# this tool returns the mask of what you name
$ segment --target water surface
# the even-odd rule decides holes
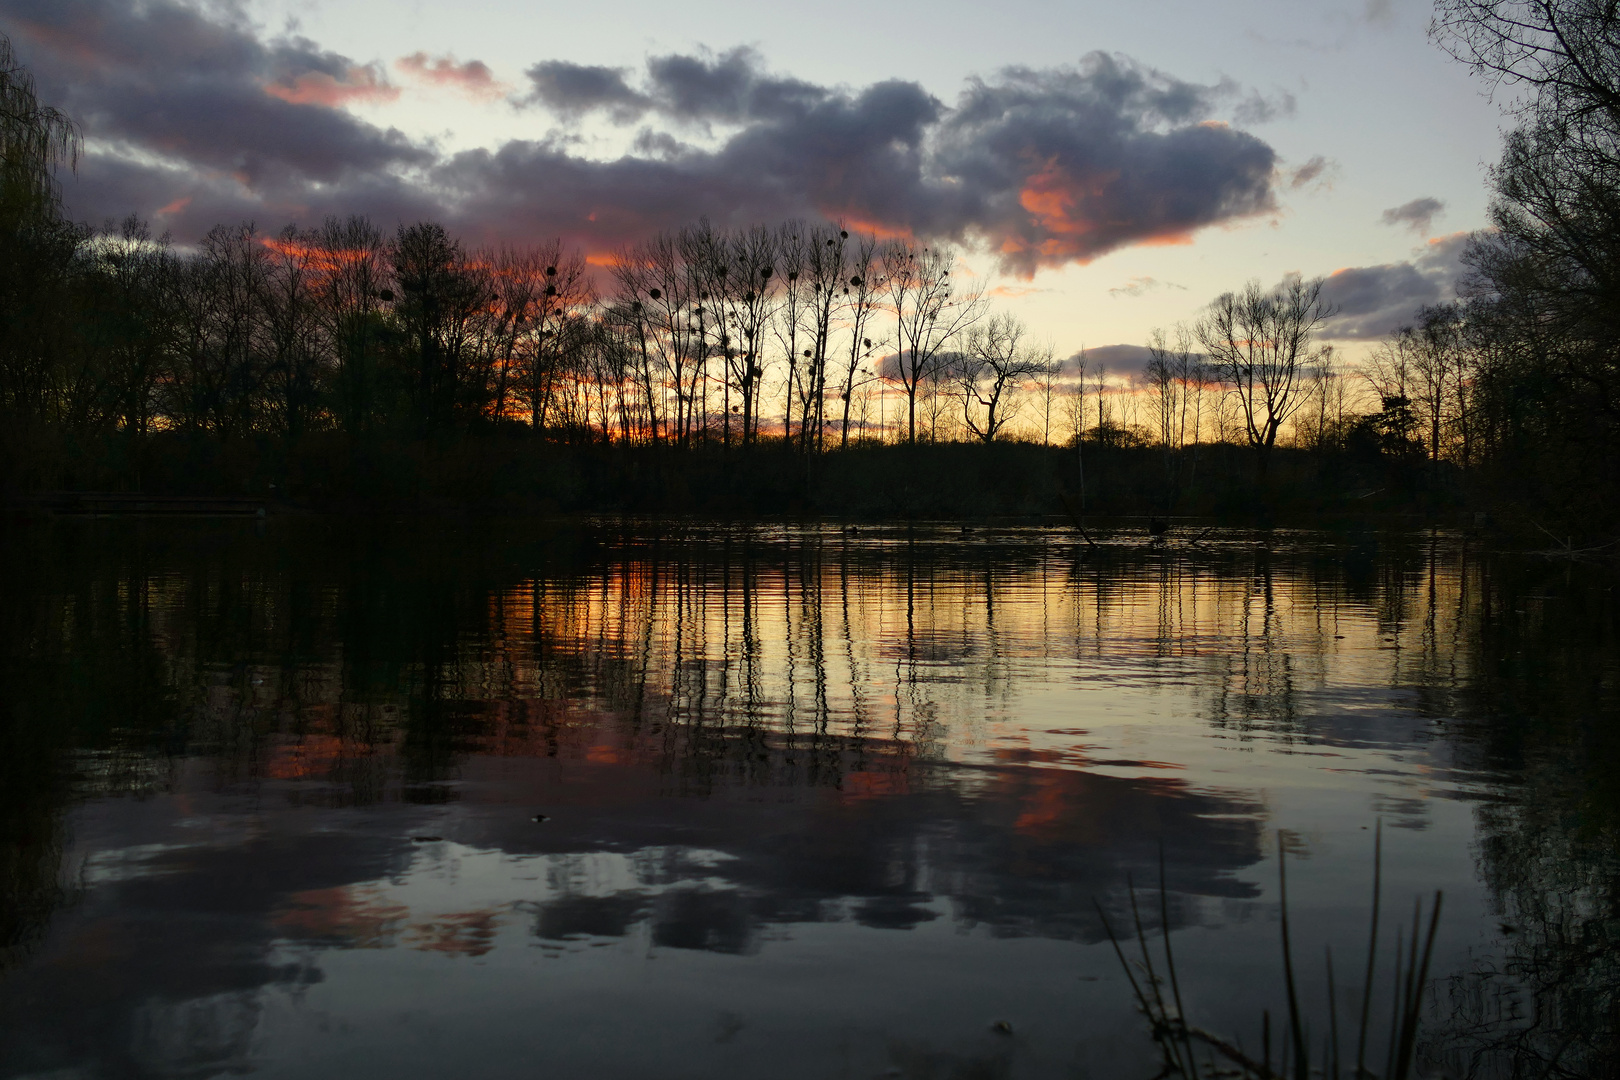
[[[0,1075],[68,1077],[752,1077],[1153,1076],[1157,1063],[1097,911],[1125,930],[1134,886],[1150,934],[1160,929],[1159,866],[1189,1014],[1203,1026],[1256,1040],[1261,1009],[1281,1010],[1276,850],[1288,851],[1291,918],[1307,1005],[1325,1025],[1324,947],[1336,949],[1342,1002],[1359,999],[1375,826],[1382,821],[1387,931],[1419,894],[1446,891],[1425,1058],[1453,1074],[1594,1075],[1615,1058],[1620,939],[1614,578],[1607,569],[1500,554],[1484,538],[1441,534],[1225,534],[1153,547],[1124,534],[1089,550],[1061,530],[945,525],[860,528],[643,524],[177,523],[107,521],[13,530],[3,538],[0,663],[6,689],[0,768]]]

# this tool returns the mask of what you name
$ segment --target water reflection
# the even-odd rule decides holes
[[[983,986],[1009,999],[1051,979],[1053,1017],[1091,1010],[1091,1030],[1046,1033],[1038,1061],[959,1038],[945,1005],[926,1021],[896,1017],[809,1062],[879,1058],[919,1076],[987,1062],[1009,1074],[1060,1072],[1132,1020],[1117,986],[1074,987],[1101,934],[1091,901],[1122,911],[1128,882],[1153,880],[1163,846],[1176,925],[1217,929],[1250,920],[1266,889],[1257,865],[1277,814],[1259,765],[1329,773],[1398,824],[1428,828],[1436,795],[1477,801],[1483,877],[1511,934],[1446,984],[1453,1016],[1431,1056],[1470,1054],[1506,1075],[1568,1034],[1585,1061],[1613,1043],[1613,973],[1589,958],[1614,944],[1613,794],[1606,782],[1614,687],[1612,606],[1581,578],[1511,569],[1459,541],[1236,537],[1176,550],[1121,544],[1083,553],[1058,532],[874,529],[853,540],[830,531],[654,525],[568,528],[289,525],[263,538],[214,527],[111,525],[9,536],[1,608],[7,712],[0,749],[4,957],[0,1007],[5,1076],[69,1068],[110,1075],[201,1075],[335,1060],[319,1012],[378,1012],[414,1024],[394,981],[450,977],[434,964],[486,965],[458,990],[493,1015],[506,1001],[623,1000],[677,1017],[681,993],[626,958],[737,957],[752,966],[704,975],[742,996],[703,1022],[702,1054],[752,1054],[744,1010],[788,1009],[809,969],[841,980],[838,1024],[894,1007],[873,963],[910,988]],[[545,1040],[547,1060],[647,1066],[592,1044],[585,1019]],[[528,956],[569,973],[556,985],[495,976]],[[694,1074],[750,1073],[742,1058],[693,1059]],[[691,1035],[651,1032],[642,1051],[662,1060]],[[1030,952],[1018,942],[1071,942],[1081,952]],[[1529,1001],[1539,1019],[1507,1044]]]

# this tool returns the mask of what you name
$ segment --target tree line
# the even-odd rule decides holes
[[[1515,123],[1493,175],[1492,227],[1471,237],[1458,300],[1422,309],[1411,324],[1351,366],[1320,339],[1331,315],[1318,278],[1249,285],[1216,298],[1195,323],[1151,335],[1147,368],[1126,387],[1082,353],[1062,363],[1011,314],[995,311],[952,247],[877,237],[818,220],[725,229],[701,221],[591,260],[557,242],[470,249],[436,222],[405,223],[390,232],[360,216],[264,234],[250,224],[220,226],[183,252],[136,219],[95,230],[63,218],[56,171],[75,164],[81,137],[69,118],[37,100],[32,80],[0,38],[0,411],[14,430],[62,430],[138,441],[161,431],[225,441],[249,437],[294,442],[315,431],[425,439],[459,431],[522,428],[552,440],[682,447],[782,445],[809,455],[871,439],[996,441],[1019,433],[1036,441],[1150,446],[1162,453],[1169,487],[1192,482],[1201,444],[1223,440],[1251,446],[1263,482],[1277,446],[1412,461],[1488,479],[1496,491],[1577,511],[1613,501],[1612,463],[1620,432],[1620,70],[1620,17],[1598,0],[1441,0],[1430,34],[1511,99]]]

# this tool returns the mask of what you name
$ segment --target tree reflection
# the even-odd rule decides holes
[[[1574,564],[1504,567],[1478,556],[1468,560],[1451,606],[1438,596],[1428,608],[1452,624],[1437,623],[1434,635],[1458,642],[1454,664],[1442,648],[1420,662],[1427,707],[1452,718],[1452,740],[1467,762],[1494,777],[1492,798],[1479,803],[1480,869],[1496,900],[1501,945],[1443,985],[1440,1007],[1449,1017],[1430,1053],[1451,1067],[1479,1077],[1620,1076],[1620,787],[1613,765],[1620,757],[1620,665],[1612,571]]]
[[[1076,563],[1071,548],[1038,532],[974,538],[919,527],[846,534],[664,525],[554,532],[424,527],[302,531],[261,540],[209,525],[181,534],[61,526],[6,561],[0,607],[6,714],[0,737],[0,942],[22,988],[53,917],[73,896],[71,813],[118,796],[252,797],[263,814],[383,807],[400,818],[463,801],[461,844],[544,862],[544,889],[500,907],[414,914],[367,890],[432,847],[392,830],[163,854],[132,879],[94,886],[112,906],[142,896],[149,938],[114,975],[130,991],[120,1031],[141,1007],[140,970],[171,972],[175,1001],[214,1002],[220,1068],[237,1060],[241,993],[307,977],[266,963],[271,948],[411,948],[472,957],[499,948],[501,927],[520,918],[530,939],[546,945],[643,934],[649,948],[749,954],[777,927],[823,921],[899,932],[947,919],[997,935],[1099,940],[1091,898],[1118,911],[1128,875],[1150,879],[1164,845],[1174,924],[1198,921],[1201,902],[1257,895],[1240,873],[1259,858],[1265,809],[1254,795],[1194,786],[1156,762],[1091,760],[1080,714],[1043,744],[1001,718],[1017,714],[1029,678],[1183,686],[1222,738],[1398,746],[1438,731],[1493,789],[1479,805],[1482,871],[1511,927],[1500,955],[1446,984],[1453,1023],[1431,1041],[1430,1056],[1515,1076],[1613,1059],[1616,938],[1614,735],[1613,609],[1586,570],[1529,575],[1441,536],[1382,548],[1240,543],[1174,550],[1104,545]],[[167,913],[241,873],[210,942],[180,943]],[[1335,710],[1332,696],[1350,684],[1410,703],[1433,724],[1396,726],[1388,710]],[[68,985],[19,1012],[11,1027],[68,1011]],[[551,813],[543,829],[514,806]],[[50,948],[89,949],[71,933]]]

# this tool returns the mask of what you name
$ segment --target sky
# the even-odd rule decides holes
[[[1428,5],[1417,0],[1138,0],[1134,4],[1024,0],[773,5],[727,0],[684,5],[634,0],[605,5],[547,0],[0,0],[0,23],[47,100],[80,122],[87,152],[63,187],[69,213],[92,224],[135,213],[187,245],[215,224],[253,220],[265,231],[361,212],[384,226],[435,217],[471,244],[561,239],[597,255],[704,216],[722,226],[817,216],[963,249],[963,266],[1063,356],[1083,347],[1140,346],[1153,329],[1195,319],[1212,297],[1252,280],[1324,275],[1337,313],[1327,333],[1352,355],[1410,318],[1417,305],[1451,298],[1465,234],[1487,225],[1487,175],[1507,120],[1472,76],[1427,39]]]

